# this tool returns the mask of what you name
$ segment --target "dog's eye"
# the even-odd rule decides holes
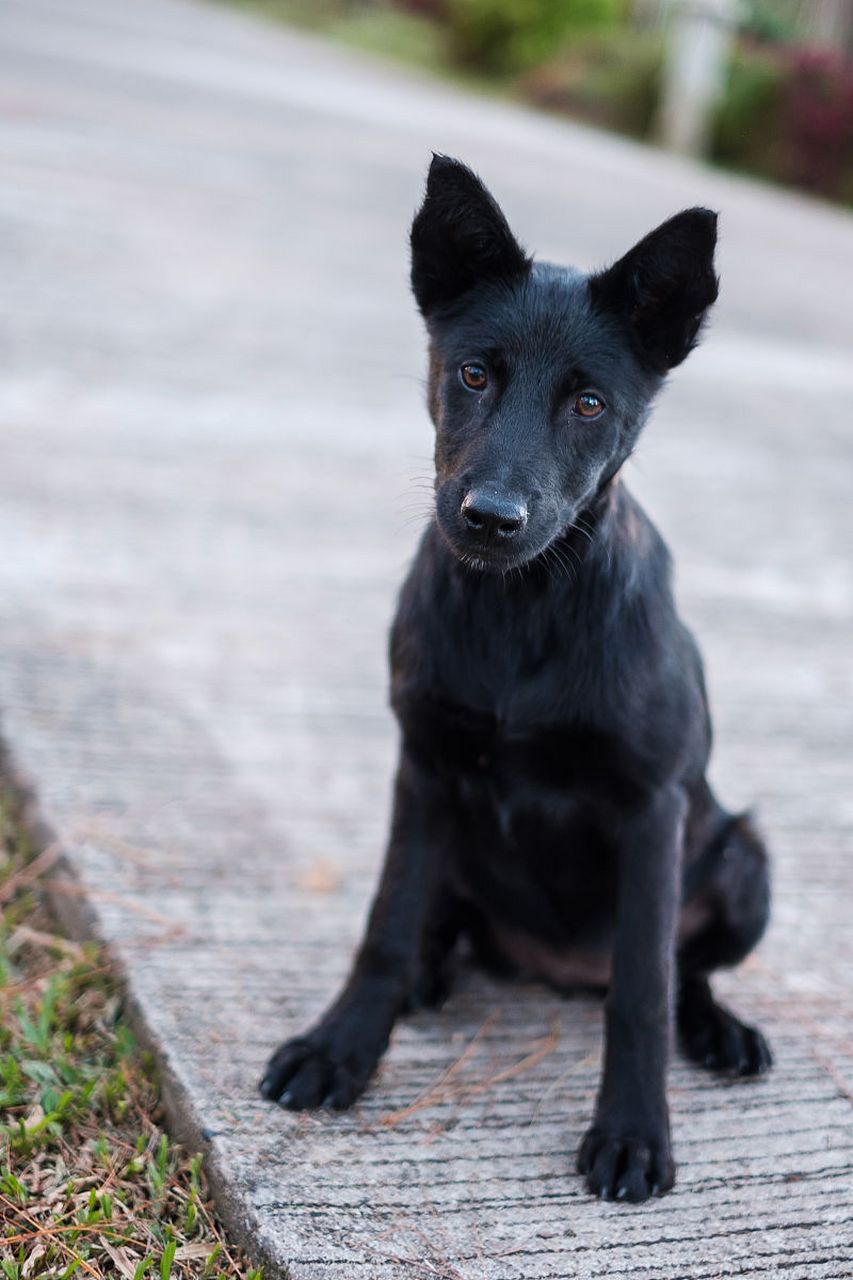
[[[599,396],[591,392],[582,392],[575,400],[571,410],[578,416],[588,419],[596,418],[602,413],[605,407],[604,403]]]
[[[485,368],[481,364],[474,362],[469,362],[462,365],[460,369],[460,375],[465,386],[474,391],[481,391],[486,387],[488,379]]]

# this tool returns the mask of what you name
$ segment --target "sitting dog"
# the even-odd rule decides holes
[[[401,1012],[438,1003],[447,994],[454,948],[463,935],[489,968],[535,975],[559,987],[606,986],[605,1058],[595,1115],[576,1162],[591,1192],[638,1203],[674,1184],[665,1077],[674,1023],[687,1056],[710,1070],[744,1076],[766,1072],[772,1060],[764,1037],[715,1001],[708,974],[745,958],[764,932],[769,904],[767,852],[748,818],[722,809],[705,779],[711,732],[700,654],[674,609],[669,551],[620,478],[663,380],[692,350],[719,286],[713,265],[717,216],[704,208],[686,209],[650,233],[609,269],[589,274],[530,260],[516,241],[499,207],[474,173],[456,160],[436,155],[411,233],[413,291],[430,333],[429,408],[436,430],[435,509],[401,593],[391,636],[392,702],[402,732],[389,847],[363,942],[342,992],[313,1030],[280,1046],[268,1065],[261,1092],[288,1108],[348,1107],[366,1086]]]

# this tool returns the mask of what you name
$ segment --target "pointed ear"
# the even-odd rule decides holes
[[[704,208],[692,208],[676,215],[650,233],[610,268],[593,276],[590,281],[590,292],[594,305],[624,318],[629,325],[642,358],[660,374],[681,363],[696,344],[706,312],[718,295],[718,280],[714,268],[717,214]]]
[[[529,260],[515,239],[498,205],[476,175],[464,165],[450,157],[434,155],[429,171],[425,199],[411,227],[411,283],[420,311],[426,316],[437,308],[451,303],[479,282],[487,280],[508,280],[525,273],[529,267]]]

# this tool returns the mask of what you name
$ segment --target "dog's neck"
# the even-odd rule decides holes
[[[591,502],[577,515],[573,521],[556,540],[557,547],[570,550],[576,563],[582,565],[591,549],[596,542],[607,536],[607,527],[614,517],[620,494],[620,475],[618,470],[603,480]]]

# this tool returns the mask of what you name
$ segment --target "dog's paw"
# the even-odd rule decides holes
[[[755,1028],[743,1023],[727,1009],[717,1003],[702,1008],[700,1016],[682,1016],[679,1020],[680,1040],[685,1053],[688,1058],[709,1070],[742,1077],[757,1076],[768,1072],[773,1062],[771,1051],[762,1033]]]
[[[318,1030],[307,1035],[284,1042],[271,1057],[259,1087],[263,1097],[291,1110],[305,1110],[323,1107],[339,1110],[347,1109],[364,1090],[376,1064],[376,1056],[336,1042],[334,1035]]]
[[[669,1140],[665,1135],[655,1138],[634,1136],[604,1126],[594,1125],[586,1134],[580,1146],[577,1161],[577,1171],[584,1176],[587,1188],[593,1194],[605,1200],[622,1200],[632,1203],[639,1203],[670,1190],[675,1181],[675,1169],[670,1150]]]

